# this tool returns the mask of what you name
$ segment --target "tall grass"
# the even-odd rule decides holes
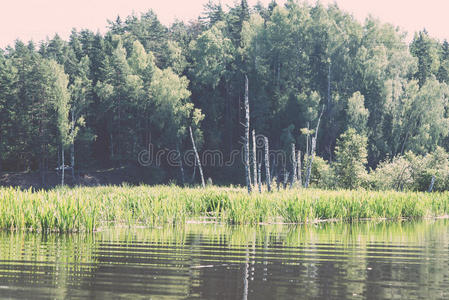
[[[195,188],[182,188],[175,186],[142,186],[138,187],[118,186],[100,187],[60,188],[52,190],[36,192],[14,188],[0,188],[0,229],[26,229],[36,231],[93,231],[108,224],[141,225],[154,225],[183,223],[193,219],[197,220],[207,217],[217,221],[232,224],[283,223],[302,223],[328,219],[345,220],[373,219],[386,218],[390,219],[432,217],[449,214],[449,192],[439,193],[352,191],[329,191],[309,189],[295,189],[276,192],[248,195],[245,189],[235,188],[209,187],[205,189]]]

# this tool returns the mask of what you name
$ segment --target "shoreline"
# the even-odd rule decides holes
[[[371,221],[429,219],[449,219],[449,192],[435,193],[350,190],[326,190],[295,188],[268,193],[268,192],[248,194],[244,188],[231,187],[183,188],[176,186],[106,186],[98,187],[59,188],[47,191],[22,190],[18,188],[0,188],[0,230],[23,230],[41,232],[49,231],[58,232],[92,232],[101,229],[104,224],[118,224],[130,227],[137,226],[159,226],[164,225],[220,223],[232,225],[294,225],[338,222],[349,223],[356,221]]]

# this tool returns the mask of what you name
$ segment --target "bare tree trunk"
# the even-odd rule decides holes
[[[244,101],[245,105],[245,121],[244,128],[245,126],[244,149],[244,163],[245,171],[246,183],[248,191],[248,193],[251,193],[252,189],[251,184],[250,167],[249,152],[250,151],[249,146],[249,126],[250,122],[249,107],[248,86],[248,79],[246,75],[245,76],[245,97]]]
[[[276,168],[276,177],[275,175],[276,181],[275,179],[277,191],[281,190],[280,189],[280,183],[281,185],[280,177],[281,175],[279,171],[277,165]]]
[[[47,157],[47,151],[46,146],[43,147],[42,156],[42,174],[41,172],[42,180],[42,184],[45,188],[46,186],[46,175],[48,168],[47,170],[47,166],[46,159],[47,161],[46,155]],[[58,156],[59,158],[59,153]]]
[[[309,155],[309,130],[310,130],[309,126],[309,122],[307,122],[307,129],[306,144],[306,154]]]
[[[273,156],[273,157],[270,170],[271,173],[270,174],[271,179],[273,180],[276,176],[275,177],[276,167],[276,163],[275,156]]]
[[[284,165],[283,172],[283,188],[286,189],[288,182],[289,176],[289,172],[287,171],[285,166]]]
[[[401,148],[401,155],[402,155],[404,154],[405,146],[407,142],[409,135],[409,131],[407,131],[406,136],[404,139],[404,141]]]
[[[314,158],[315,155],[316,141],[315,137],[312,137],[312,144],[311,153],[308,158],[307,166],[305,183],[304,187],[307,188],[308,188],[310,181],[311,171]]]
[[[431,181],[428,191],[430,194],[433,190],[433,189],[435,181],[435,175],[433,175]]]
[[[60,173],[61,159],[61,153],[59,148],[58,146],[58,151],[57,156],[58,160],[57,165],[58,166],[57,170],[57,174],[59,177]]]
[[[397,191],[402,191],[403,189],[403,183],[402,178],[407,168],[408,167],[404,167],[401,171],[397,185],[396,190]]]
[[[312,166],[316,150],[316,144],[318,133],[320,123],[324,110],[324,105],[323,105],[317,124],[315,132],[315,137],[312,137],[312,146],[311,153],[309,157],[306,176],[305,188],[308,188],[310,182],[310,178]]]
[[[252,153],[253,167],[253,181],[254,187],[256,186],[258,181],[257,160],[257,152],[256,139],[255,130],[253,130],[252,133],[252,137],[253,149]]]
[[[110,137],[110,143],[111,159],[115,158],[114,157],[114,148],[113,139],[113,135],[111,132]]]
[[[263,164],[259,163],[258,166],[258,173],[257,171],[258,177],[258,188],[260,194],[262,191],[261,173],[261,165]]]
[[[71,144],[70,152],[71,164],[71,172],[73,181],[75,181],[75,160],[75,148],[74,141],[75,143],[74,139]],[[73,134],[74,130],[75,123],[74,120],[74,113],[72,109],[71,117],[72,117],[71,131]]]
[[[328,108],[330,108],[331,102],[331,64],[329,64],[328,71],[328,92],[327,90],[328,96],[327,94],[328,100]]]
[[[201,178],[202,186],[204,189],[205,187],[205,183],[204,179],[203,172],[200,159],[195,143],[191,127],[189,127],[190,135],[193,147],[193,149],[195,153],[196,161],[198,165]]]
[[[2,149],[3,151],[1,144],[2,146],[2,139],[0,135],[0,174],[2,171],[2,155],[1,157]]]
[[[301,151],[298,151],[297,154],[297,168],[298,180],[299,186],[302,186],[302,173],[301,156]]]
[[[71,151],[70,155],[71,161],[71,173],[73,181],[75,181],[75,148],[74,141],[71,145]]]
[[[43,166],[44,166],[43,162],[43,158],[42,157],[39,161],[39,168],[41,175],[40,173],[41,177],[41,184],[44,185],[45,179],[44,180]]]
[[[297,181],[297,169],[296,152],[295,145],[293,142],[291,145],[291,151],[292,167],[292,177],[290,183],[290,188],[294,187],[293,186]]]
[[[65,172],[65,168],[64,163],[65,165],[64,154],[64,146],[62,146],[61,156],[62,160],[62,172],[61,181],[61,185],[64,186],[64,180]]]
[[[179,145],[177,142],[176,148],[177,146],[178,160],[180,166],[181,178],[181,182],[184,187],[185,184],[185,177],[183,165],[182,160],[181,153],[179,149]]]
[[[265,157],[265,166],[266,180],[267,188],[268,192],[271,192],[271,182],[270,171],[269,152],[269,145],[268,138],[264,136]]]

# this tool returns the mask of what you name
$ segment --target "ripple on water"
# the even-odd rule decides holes
[[[449,220],[428,221],[395,223],[391,222],[342,224],[321,224],[317,226],[283,226],[237,227],[215,224],[189,224],[183,227],[149,228],[128,229],[114,228],[92,234],[50,235],[0,232],[0,298],[96,298],[213,299],[330,299],[363,298],[374,299],[407,298],[411,299],[432,298],[448,298],[449,284],[449,251]]]

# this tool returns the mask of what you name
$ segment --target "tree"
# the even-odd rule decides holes
[[[10,60],[6,60],[0,52],[0,173],[2,170],[2,162],[11,154],[13,137],[12,135],[14,127],[16,116],[15,112],[17,103],[19,102],[17,97],[18,71],[12,64]]]
[[[367,137],[356,133],[354,129],[350,128],[344,133],[340,137],[337,141],[335,152],[335,164],[334,162],[335,173],[337,177],[339,186],[343,188],[356,189],[360,187],[366,175],[366,171],[365,166],[367,162]]]
[[[89,58],[85,55],[78,64],[76,73],[72,84],[70,85],[69,90],[71,95],[70,108],[70,160],[72,176],[73,180],[75,177],[75,139],[81,127],[85,127],[85,119],[83,115],[91,102],[92,94],[92,81],[88,78],[89,74]],[[92,134],[86,135],[88,140],[93,138]]]
[[[56,113],[56,122],[59,135],[59,140],[61,144],[62,171],[61,180],[61,185],[64,186],[65,166],[64,161],[65,156],[64,154],[67,147],[73,143],[77,131],[73,130],[70,130],[69,112],[70,94],[67,88],[68,84],[68,77],[64,72],[63,67],[55,61],[51,60],[46,63],[48,70],[52,75],[49,87],[50,89],[48,96],[50,101],[53,106]]]
[[[211,0],[209,0],[204,6],[204,11],[203,13],[204,17],[200,18],[205,21],[208,26],[209,27],[210,27],[216,24],[216,23],[224,20],[225,16],[221,2],[217,3]]]
[[[363,134],[367,134],[367,123],[369,115],[369,111],[365,108],[364,103],[364,96],[360,92],[356,92],[348,101],[347,115],[348,117],[348,128],[353,128],[358,133]]]
[[[405,87],[404,93],[401,96],[400,104],[397,108],[395,121],[393,124],[395,133],[396,149],[395,153],[403,154],[409,150],[414,152],[423,154],[434,149],[439,142],[448,135],[448,125],[449,120],[446,114],[446,110],[448,105],[447,95],[448,95],[447,85],[439,83],[433,76],[428,78],[425,84],[420,88],[417,81],[410,81]]]
[[[439,44],[433,39],[429,36],[427,31],[425,29],[415,34],[414,38],[410,46],[410,51],[414,56],[418,58],[418,70],[414,77],[418,80],[420,88],[425,84],[427,79],[432,75],[437,75],[438,70],[440,65],[439,56]]]
[[[442,45],[441,53],[440,58],[440,66],[438,71],[437,78],[440,82],[443,82],[447,84],[449,83],[449,44],[447,40],[445,40]]]
[[[145,96],[145,90],[143,86],[143,79],[138,75],[132,73],[140,70],[132,70],[128,64],[127,53],[122,43],[120,38],[118,38],[117,45],[112,53],[104,81],[97,82],[95,90],[97,95],[101,101],[100,113],[99,117],[103,120],[106,126],[107,137],[103,138],[109,141],[110,158],[120,163],[132,157],[137,144],[137,133],[134,124],[136,116],[141,110],[141,103]],[[138,62],[133,59],[132,55],[130,61],[138,68]]]
[[[186,135],[188,126],[190,129],[190,135],[196,153],[198,143],[201,142],[201,137],[202,133],[199,129],[199,124],[203,118],[200,110],[194,108],[194,106],[189,100],[190,93],[188,90],[188,81],[186,77],[180,77],[173,72],[170,68],[163,70],[155,69],[149,92],[152,100],[152,106],[154,110],[151,115],[151,124],[161,132],[159,139],[160,146],[164,146],[168,148],[176,148],[179,156],[181,156],[181,146]],[[195,128],[196,139],[195,140],[192,131],[192,124]],[[183,173],[182,161],[180,163],[181,173]]]
[[[191,60],[190,68],[188,73],[191,81],[191,89],[195,103],[202,111],[205,115],[204,126],[210,129],[205,137],[211,147],[216,148],[232,148],[232,138],[235,124],[232,121],[233,112],[238,111],[239,105],[232,105],[231,84],[231,66],[233,59],[234,48],[230,39],[225,35],[225,24],[222,22],[218,22],[211,28],[200,35],[197,40],[193,41],[190,45],[190,52],[189,56]]]

